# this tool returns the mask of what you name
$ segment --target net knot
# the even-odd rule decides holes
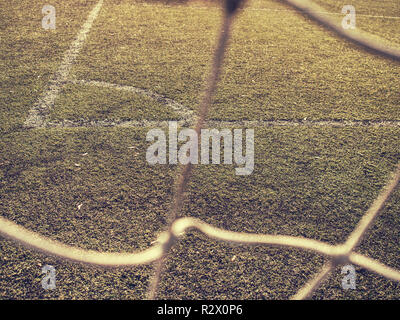
[[[234,14],[239,7],[244,3],[244,0],[225,0],[225,9],[228,15],[230,15]]]

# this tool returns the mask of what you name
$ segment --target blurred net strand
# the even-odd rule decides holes
[[[382,55],[388,58],[400,61],[400,50],[393,48],[389,48],[375,41],[368,34],[357,31],[349,31],[338,25],[334,20],[323,14],[324,10],[319,6],[306,0],[277,0],[288,4],[298,11],[305,13],[318,22],[348,40],[360,46],[364,49],[373,53]],[[199,109],[200,113],[195,129],[198,135],[205,122],[212,100],[212,96],[216,88],[225,50],[226,50],[230,27],[235,13],[243,1],[241,0],[225,0],[225,14],[218,44],[215,50],[212,68],[210,73]],[[398,182],[398,178],[392,187],[384,191],[382,195],[378,197],[361,221],[357,228],[349,238],[340,253],[344,257],[344,250],[347,250],[345,258],[347,259],[352,250],[361,240],[363,235],[381,209]],[[183,169],[178,181],[177,191],[175,192],[171,215],[172,219],[172,223],[176,221],[182,208],[183,199],[192,170],[192,166],[190,162]],[[314,291],[330,273],[333,269],[334,262],[324,267],[319,275],[300,292],[300,297],[309,297]],[[156,294],[166,259],[161,258],[155,270],[155,277],[148,296],[149,299],[154,299]]]
[[[351,262],[367,269],[373,271],[390,279],[400,281],[400,272],[390,268],[374,260],[357,253],[352,252],[360,243],[375,219],[382,210],[385,204],[395,189],[399,182],[400,178],[400,163],[399,163],[393,177],[383,189],[379,195],[364,215],[354,230],[343,245],[337,246],[339,255],[336,257],[331,256],[331,258],[335,258],[332,263],[330,262],[323,267],[321,271],[312,280],[304,285],[292,299],[305,299],[311,297],[312,294],[330,274],[334,269],[336,265],[343,264]]]
[[[320,271],[314,278],[310,280],[300,289],[298,291],[295,295],[291,297],[291,300],[305,300],[311,298],[313,292],[314,292],[319,288],[323,281],[327,279],[332,271],[334,270],[334,265],[330,260],[323,265]]]
[[[213,93],[215,92],[221,68],[229,37],[230,30],[235,10],[231,12],[226,10],[223,21],[213,59],[210,73],[206,83],[204,93],[199,108],[199,115],[195,127],[195,131],[199,137],[200,136],[201,130],[206,120],[212,100]],[[173,205],[169,215],[171,220],[169,226],[170,229],[179,216],[183,206],[184,194],[187,188],[187,184],[191,175],[192,169],[192,163],[190,162],[183,167],[177,183],[176,191],[174,194]],[[162,271],[165,266],[166,259],[163,256],[157,263],[155,270],[155,275],[152,281],[148,295],[148,299],[154,299],[157,293]]]
[[[298,237],[279,235],[255,234],[234,232],[214,227],[198,219],[186,217],[177,219],[173,222],[169,231],[161,234],[155,245],[139,253],[108,253],[82,249],[71,247],[49,239],[26,229],[0,216],[0,233],[9,238],[34,249],[62,258],[88,264],[111,267],[120,267],[147,264],[166,257],[169,250],[178,238],[187,231],[193,229],[198,230],[210,238],[231,243],[254,245],[266,245],[305,250],[326,256],[331,261],[324,265],[321,272],[313,279],[300,289],[293,299],[303,299],[309,297],[316,290],[335,267],[340,264],[352,263],[383,276],[391,280],[400,281],[400,272],[364,255],[350,251],[350,253],[346,244],[334,245],[327,244],[316,240]],[[365,234],[372,222],[383,208],[385,203],[398,185],[400,178],[400,164],[398,164],[394,176],[383,189],[383,190],[373,203],[352,234],[349,238],[351,240],[356,234],[357,244]],[[152,290],[157,289],[153,285]]]
[[[0,217],[0,234],[23,245],[55,256],[60,258],[88,264],[110,267],[120,267],[146,264],[158,261],[155,278],[148,292],[148,297],[155,297],[167,254],[177,239],[187,230],[196,229],[210,238],[238,244],[259,245],[263,244],[272,246],[287,247],[310,251],[327,257],[329,261],[324,264],[320,272],[303,286],[292,299],[308,299],[312,294],[330,274],[337,265],[344,264],[349,262],[393,280],[400,281],[400,272],[364,255],[352,251],[359,244],[377,216],[381,211],[398,184],[400,179],[400,162],[394,174],[362,218],[356,228],[350,235],[344,244],[332,245],[316,240],[290,236],[243,233],[234,232],[214,227],[198,219],[186,217],[178,218],[181,211],[184,195],[191,172],[191,165],[184,167],[177,184],[177,190],[174,196],[174,203],[171,210],[171,219],[169,230],[160,235],[156,244],[138,253],[112,253],[81,249],[63,244],[26,229],[5,218]],[[214,56],[213,64],[200,107],[200,114],[196,127],[196,131],[200,131],[206,119],[212,95],[215,90],[234,14],[241,0],[227,0],[227,8],[217,47]],[[277,0],[285,3],[306,14],[323,25],[368,51],[399,61],[400,54],[397,49],[385,47],[373,41],[365,41],[366,38],[340,28],[335,23],[317,13],[320,8],[308,1],[290,0]]]
[[[345,29],[334,20],[328,16],[326,11],[322,7],[307,0],[276,0],[292,7],[298,11],[305,14],[328,29],[334,32],[341,37],[359,46],[363,49],[371,53],[391,59],[396,61],[400,61],[400,49],[398,45],[394,46],[388,41],[358,29],[353,30],[349,29]]]

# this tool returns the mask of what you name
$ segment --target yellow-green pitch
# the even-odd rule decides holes
[[[70,245],[103,251],[131,251],[147,249],[165,227],[178,168],[172,165],[149,166],[145,158],[147,128],[96,127],[27,129],[22,125],[59,66],[65,53],[97,1],[89,0],[51,1],[57,12],[57,28],[51,31],[41,29],[41,9],[46,1],[24,1],[0,3],[1,58],[0,63],[0,214],[31,230]],[[255,127],[255,168],[252,176],[234,176],[234,165],[195,166],[183,214],[234,231],[294,235],[335,243],[343,242],[371,203],[400,158],[398,125],[333,127],[323,126]],[[211,111],[210,120],[330,120],[400,121],[400,65],[362,52],[293,11],[273,1],[252,0],[237,17],[219,86]],[[221,16],[218,6],[200,2],[177,5],[116,0],[106,0],[70,73],[70,79],[103,82],[139,88],[160,94],[196,112],[200,92],[210,61]],[[290,297],[322,266],[323,258],[310,253],[263,247],[231,246],[215,242],[192,231],[172,249],[158,294],[160,298],[195,299],[273,299]],[[0,239],[0,298],[143,299],[153,270],[151,265],[115,271],[64,262],[25,249],[7,240]],[[49,115],[51,121],[90,119],[95,121],[116,120],[175,120],[180,116],[174,109],[160,102],[138,94],[70,83],[61,90]],[[400,194],[398,190],[358,250],[395,268],[399,269],[400,217]],[[315,293],[314,298],[337,299],[400,299],[400,284],[357,268],[357,290],[342,290],[340,269]],[[400,16],[398,1],[369,1],[352,1],[358,12],[357,27],[399,44],[400,19],[384,19],[376,16]],[[41,267],[46,264],[55,265],[57,272],[57,289],[45,292],[41,286]],[[329,12],[340,13],[342,4],[332,0],[318,0]]]

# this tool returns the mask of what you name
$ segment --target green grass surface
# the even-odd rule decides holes
[[[62,120],[66,119],[71,120],[81,119],[98,120],[116,119],[127,120],[161,120],[178,119],[180,118],[172,109],[157,101],[148,97],[142,95],[110,88],[102,88],[89,86],[75,85],[67,85],[62,93],[57,100],[55,106],[50,115],[50,120]]]
[[[0,91],[0,132],[3,133],[19,129],[22,125],[29,109],[37,100],[47,85],[51,76],[57,69],[64,53],[69,47],[86,18],[89,12],[96,2],[95,0],[82,1],[78,0],[64,1],[56,0],[51,3],[56,9],[57,24],[55,30],[49,31],[43,30],[41,24],[42,16],[41,11],[43,6],[48,3],[44,1],[18,1],[14,0],[0,3],[0,29],[1,39],[0,62],[0,79],[2,87]]]
[[[7,157],[2,154],[2,215],[44,235],[71,245],[103,251],[127,251],[147,248],[163,228],[169,207],[175,167],[147,166],[144,154],[146,129],[75,129],[66,131],[50,130],[13,134],[2,141],[2,148],[8,148]],[[340,243],[348,235],[376,195],[399,156],[397,145],[400,129],[273,129],[256,129],[256,165],[252,176],[244,177],[234,176],[234,166],[198,166],[194,173],[184,211],[185,215],[196,217],[217,226],[236,231],[304,236],[332,243]],[[191,232],[173,249],[160,293],[165,298],[260,298],[264,295],[269,298],[286,298],[321,266],[322,259],[312,254],[282,249],[235,247],[216,243]],[[17,248],[2,240],[2,297],[141,298],[144,289],[130,290],[131,286],[145,287],[150,272],[147,266],[124,272],[126,278],[120,279],[121,272],[115,273],[116,280],[111,279],[112,271],[107,271],[103,278],[98,274],[103,269],[75,266],[68,263],[59,263],[50,258]],[[362,249],[369,255],[398,269],[398,201],[400,195],[398,191]],[[338,282],[331,281],[327,291],[322,290],[317,296],[328,298],[399,298],[400,286],[363,270],[359,284],[362,289],[344,293]],[[60,272],[59,287],[55,292],[45,293],[39,283],[32,289],[32,285],[40,279],[40,268],[36,264],[45,262],[55,265]],[[86,282],[74,287],[74,281]],[[87,289],[82,292],[81,285],[86,285]],[[238,260],[230,261],[235,254]],[[14,285],[8,286],[11,277]]]
[[[249,10],[240,13],[237,20],[220,85],[210,117],[217,120],[292,119],[350,119],[371,120],[399,118],[400,66],[363,53],[292,11]],[[86,79],[133,85],[151,89],[170,97],[192,108],[196,107],[204,73],[207,69],[216,31],[219,27],[219,15],[214,8],[204,9],[182,6],[165,9],[162,5],[154,6],[132,6],[128,1],[118,6],[106,5],[92,31],[92,35],[73,70],[75,76],[79,79]],[[385,31],[398,38],[400,27],[400,20],[390,20],[391,27]],[[366,18],[366,25],[373,25],[380,19]],[[121,18],[117,23],[112,19],[117,15]],[[275,10],[285,10],[285,6],[280,6]]]
[[[41,8],[45,3],[23,1],[0,5],[1,62],[0,121],[0,215],[54,240],[83,248],[115,252],[147,249],[165,227],[178,168],[171,165],[150,166],[145,160],[147,128],[22,129],[22,125],[30,109],[42,92],[96,1],[53,1],[58,13],[57,30],[50,32],[41,29]],[[255,169],[250,176],[235,176],[234,165],[198,165],[194,169],[182,215],[199,218],[215,226],[235,231],[302,236],[334,244],[344,241],[378,193],[400,158],[400,127],[357,127],[335,128],[323,127],[255,127]],[[272,1],[254,1],[239,15],[210,118],[220,120],[299,119],[400,120],[400,66],[359,51],[303,17]],[[136,3],[125,0],[106,1],[72,70],[71,78],[102,81],[148,89],[180,102],[195,111],[204,77],[208,69],[221,14],[213,5],[198,3],[182,6]],[[196,232],[189,232],[173,247],[161,282],[159,297],[169,299],[267,299],[288,298],[320,269],[324,261],[322,257],[306,252],[259,246],[233,246],[210,240]],[[119,270],[105,269],[61,261],[0,238],[0,299],[143,299],[153,271],[152,265]],[[51,120],[107,119],[158,120],[180,118],[173,111],[153,100],[135,94],[89,86],[65,85],[50,115]],[[357,250],[399,270],[400,193],[398,189],[384,211]],[[400,299],[400,285],[357,267],[357,290],[342,290],[340,269],[314,294],[315,299]],[[369,17],[359,17],[358,27],[398,43],[400,20],[386,21]],[[400,16],[396,1],[355,3],[363,14]],[[55,265],[57,272],[57,290],[47,292],[41,288],[41,267],[46,264]],[[341,6],[332,0],[320,1],[329,12],[340,12]]]

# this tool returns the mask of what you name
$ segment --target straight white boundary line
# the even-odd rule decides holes
[[[65,119],[58,121],[51,121],[44,118],[41,122],[34,125],[35,128],[68,128],[93,127],[168,127],[168,121],[176,121],[181,126],[191,126],[196,119],[194,111],[175,101],[160,94],[144,89],[131,86],[109,83],[100,81],[74,80],[69,80],[65,82],[70,84],[108,88],[140,94],[153,99],[173,109],[179,115],[179,119],[161,120],[134,120],[112,119],[95,120],[85,119],[79,119],[73,120]],[[285,119],[272,119],[270,120],[210,120],[206,122],[209,127],[231,127],[235,126],[252,127],[400,127],[400,120],[317,120],[297,119],[293,120]]]
[[[42,126],[49,112],[54,106],[55,101],[62,87],[68,79],[69,74],[73,63],[74,62],[83,46],[89,32],[95,20],[96,19],[103,4],[103,0],[99,0],[99,1],[90,13],[86,21],[78,33],[75,40],[71,45],[69,49],[64,55],[63,60],[60,66],[50,82],[48,89],[43,94],[36,105],[30,109],[29,114],[24,124],[26,128],[40,127]]]
[[[276,9],[262,8],[258,9],[254,8],[246,8],[242,10],[245,11],[263,11],[282,12],[290,12],[297,13],[299,12],[295,10],[285,9]],[[400,19],[400,16],[389,16],[375,15],[361,14],[357,13],[356,16],[359,17],[381,18],[384,19]],[[315,13],[322,14],[330,15],[345,16],[345,14],[338,12],[316,11],[315,12]]]
[[[254,128],[257,127],[323,127],[338,128],[351,127],[396,128],[400,128],[400,120],[388,121],[360,121],[348,120],[340,121],[328,120],[324,121],[300,120],[259,120],[227,121],[211,120],[206,122],[206,127],[213,128],[242,127]],[[184,127],[191,127],[190,122],[183,120],[142,120],[125,120],[119,119],[111,120],[107,119],[103,120],[90,120],[86,119],[70,120],[66,119],[61,121],[46,121],[43,126],[37,128],[81,128],[102,127],[149,128],[161,128],[168,127],[170,121],[177,122],[178,125]]]
[[[239,9],[237,10],[244,11],[260,11],[281,12],[290,12],[297,13],[299,12],[295,10],[285,9],[261,8],[258,8],[246,7],[248,8]],[[389,19],[400,19],[400,16],[389,16],[379,15],[361,14],[357,13],[357,16],[362,17],[378,18]],[[320,11],[322,12],[316,11],[315,13],[321,14],[332,15],[345,16],[345,14],[338,12]],[[207,10],[214,7],[200,6],[189,6],[185,7],[190,9],[190,8],[202,10]],[[144,3],[140,5],[144,6],[142,7],[149,7],[152,5]],[[166,5],[166,4],[163,6],[170,8],[172,8],[176,6],[170,5]]]

